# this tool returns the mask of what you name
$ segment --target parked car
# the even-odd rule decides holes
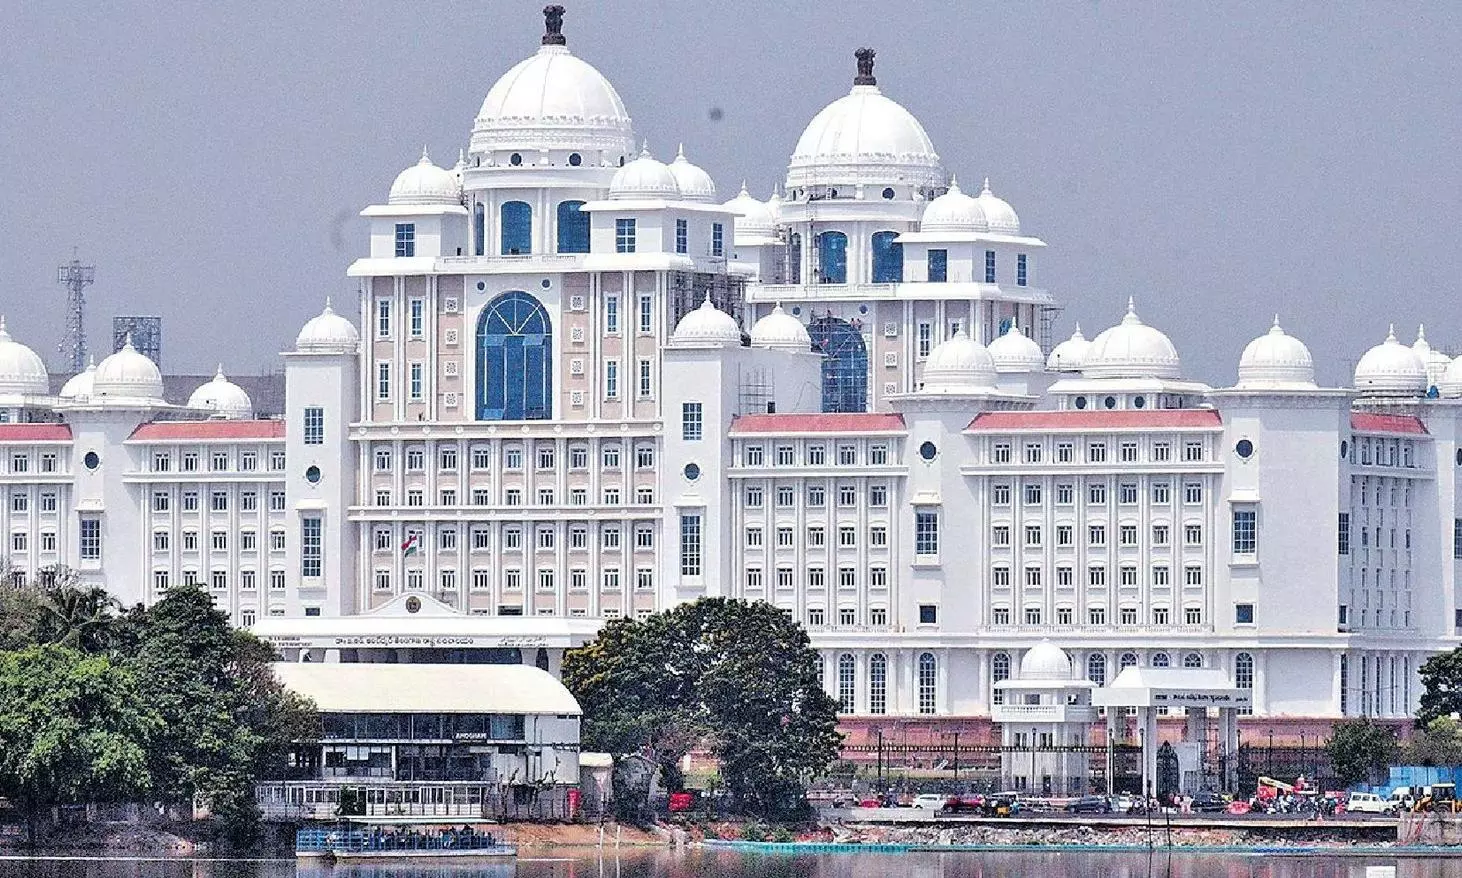
[[[951,797],[943,794],[926,793],[917,795],[913,800],[913,807],[921,809],[936,811],[945,809]]]
[[[1066,812],[1075,814],[1082,813],[1110,813],[1112,809],[1111,802],[1104,796],[1091,795],[1078,798],[1068,803],[1063,807]]]
[[[1391,810],[1391,803],[1374,793],[1360,792],[1351,792],[1346,800],[1345,809],[1348,812],[1372,814],[1384,814]]]
[[[1193,797],[1190,807],[1193,812],[1208,813],[1223,812],[1227,810],[1228,804],[1220,795],[1212,791],[1201,791]]]
[[[951,813],[981,813],[986,801],[984,796],[977,794],[963,794],[961,795],[947,797],[944,809]]]

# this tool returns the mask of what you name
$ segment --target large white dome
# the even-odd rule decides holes
[[[988,393],[996,390],[996,365],[988,350],[960,329],[948,339],[935,346],[926,359],[923,368],[921,393],[936,394]]]
[[[213,417],[225,419],[250,419],[253,415],[252,402],[246,391],[226,378],[220,364],[214,378],[196,389],[191,395],[187,404],[189,408],[213,411]]]
[[[1046,369],[1053,372],[1080,372],[1092,343],[1085,338],[1078,322],[1071,337],[1055,346],[1046,362]]]
[[[937,188],[943,185],[943,173],[933,144],[922,125],[908,110],[881,93],[872,74],[873,51],[858,50],[859,74],[850,93],[828,105],[811,120],[798,140],[790,160],[786,181],[788,188],[825,185],[892,184]]]
[[[556,18],[547,11],[548,27],[539,52],[511,68],[490,89],[475,121],[471,142],[472,153],[481,153],[507,149],[536,150],[541,149],[592,152],[603,150],[612,157],[633,155],[634,137],[630,118],[617,91],[593,66],[571,54],[561,33],[562,7]]]
[[[679,148],[675,159],[669,164],[668,168],[674,179],[681,198],[692,201],[708,203],[714,203],[716,196],[716,188],[714,182],[706,171],[689,161],[684,155],[683,143]]]
[[[1452,359],[1445,354],[1431,347],[1424,334],[1424,325],[1419,325],[1416,339],[1411,349],[1421,357],[1427,368],[1429,390],[1432,386],[1439,386],[1444,377]]]
[[[1072,665],[1069,655],[1048,640],[1042,640],[1024,654],[1021,660],[1018,681],[1037,680],[1072,680]]]
[[[93,395],[95,377],[97,366],[93,359],[85,370],[74,375],[65,382],[58,395],[60,399],[70,401],[86,399]]]
[[[691,311],[681,318],[673,333],[670,344],[676,347],[736,347],[741,345],[741,331],[734,318],[716,308],[707,295],[699,307]]]
[[[97,367],[93,383],[93,397],[98,400],[120,400],[159,404],[163,402],[164,388],[161,373],[153,361],[136,350],[129,337],[121,349],[104,359]]]
[[[321,314],[311,319],[303,326],[296,339],[296,348],[298,352],[321,353],[354,353],[358,347],[359,336],[355,326],[348,320],[334,312],[328,298]]]
[[[1284,332],[1276,315],[1271,330],[1248,344],[1242,353],[1238,368],[1238,389],[1315,389],[1313,360],[1307,347],[1298,339]]]
[[[992,193],[988,176],[984,181],[982,191],[976,199],[986,219],[990,232],[1002,234],[1016,235],[1020,234],[1020,224],[1018,216],[1010,204]]]
[[[0,394],[31,395],[41,396],[49,393],[49,377],[43,361],[31,348],[13,340],[6,328],[4,317],[0,315]]]
[[[666,164],[653,158],[646,143],[641,150],[639,157],[620,168],[612,177],[608,198],[618,200],[641,199],[676,199],[680,197],[680,192],[674,175]]]
[[[1090,378],[1155,378],[1176,379],[1180,377],[1181,367],[1179,356],[1171,341],[1164,333],[1143,323],[1136,313],[1133,302],[1129,298],[1128,309],[1121,323],[1102,332],[1092,341],[1082,366],[1083,376]]]
[[[778,303],[770,313],[756,321],[750,332],[750,343],[752,347],[808,353],[811,344],[810,335],[800,320],[785,311]]]
[[[924,209],[920,225],[920,232],[983,232],[988,230],[988,223],[977,199],[960,190],[957,179],[953,179],[947,192],[932,200]]]
[[[723,207],[737,215],[734,227],[735,232],[738,236],[755,237],[771,237],[774,232],[775,220],[770,206],[751,196],[743,182],[741,189],[736,197],[724,203]]]
[[[1410,348],[1398,343],[1392,326],[1384,342],[1370,349],[1361,358],[1354,369],[1354,385],[1356,390],[1366,395],[1395,396],[1422,396],[1427,392],[1428,382],[1426,363]]]
[[[461,203],[461,184],[455,172],[434,165],[425,148],[418,163],[402,171],[393,182],[388,198],[388,203],[394,205],[456,205]]]
[[[1036,342],[1025,335],[1021,328],[1012,324],[1005,333],[991,342],[987,347],[989,353],[994,362],[997,373],[1021,373],[1042,371],[1045,365],[1045,356]]]

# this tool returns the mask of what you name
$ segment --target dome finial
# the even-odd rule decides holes
[[[678,144],[676,159],[683,161],[687,161],[684,151],[683,141]]]
[[[328,294],[327,296],[323,313],[333,313],[332,303],[332,299]]]
[[[739,195],[740,196],[750,197],[746,182],[744,179],[741,183]]]
[[[545,23],[545,32],[541,40],[541,45],[548,46],[566,46],[566,40],[562,33],[563,21],[565,9],[562,5],[545,5],[543,12]]]
[[[988,195],[992,194],[989,177],[987,176],[983,179],[982,195]]]
[[[639,158],[648,158],[652,157],[649,148],[647,139],[642,142],[642,146]]]
[[[958,193],[960,190],[957,178],[957,174],[953,173],[952,172],[950,180],[949,191]]]
[[[419,160],[419,164],[426,165],[431,164],[431,160],[429,156],[428,147],[425,143]]]
[[[1075,323],[1073,338],[1082,336],[1082,330],[1079,321]]]
[[[6,327],[6,319],[4,314],[0,314],[0,338],[8,339],[9,337],[8,331]]]
[[[1281,326],[1279,316],[1276,312],[1274,316],[1272,325],[1269,331],[1271,335],[1281,335],[1285,333]]]
[[[1417,333],[1416,342],[1420,343],[1425,342],[1424,324],[1419,323]]]
[[[459,168],[465,168],[466,166],[465,149],[459,147],[459,156],[456,167]]]
[[[1394,323],[1388,325],[1388,334],[1385,340],[1388,343],[1397,343],[1394,328]]]
[[[873,74],[873,70],[876,53],[875,49],[863,47],[856,50],[854,54],[856,59],[857,73],[852,83],[856,86],[876,86],[877,80]]]
[[[226,380],[222,367],[221,361],[217,366],[214,378],[215,381],[221,381]]]

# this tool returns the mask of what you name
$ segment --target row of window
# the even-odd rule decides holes
[[[1108,526],[1104,524],[1088,524],[1086,528],[1088,548],[1105,548],[1108,544]],[[1045,528],[1040,524],[1026,524],[1023,528],[1023,545],[1028,548],[1040,548],[1044,546]],[[1118,546],[1135,547],[1139,545],[1139,526],[1134,524],[1120,524],[1116,529]],[[998,548],[1012,547],[1012,526],[1008,524],[996,524],[991,526],[991,545]],[[1203,524],[1188,523],[1183,526],[1183,545],[1190,547],[1203,546]],[[1054,525],[1056,547],[1074,547],[1075,526],[1068,524]],[[1171,527],[1167,524],[1156,524],[1151,526],[1151,542],[1153,546],[1169,546],[1171,541]]]
[[[745,443],[740,447],[740,464],[747,467],[760,467],[768,465],[769,458],[775,466],[813,467],[829,465],[830,459],[840,466],[868,465],[873,466],[887,465],[889,461],[889,445],[885,442],[870,442],[866,449],[866,457],[860,460],[858,442],[838,442],[831,448],[824,442],[807,442],[801,446],[802,456],[797,455],[798,445],[793,443],[778,443],[769,450],[765,445]]]
[[[827,587],[827,569],[821,566],[814,565],[803,568],[803,580],[806,588],[814,590]],[[743,574],[744,587],[749,593],[758,593],[766,586],[765,572],[761,567],[752,566],[745,568]],[[859,571],[856,567],[844,565],[837,568],[836,586],[841,589],[858,588]],[[889,570],[886,566],[876,565],[868,568],[867,579],[868,587],[874,589],[887,588],[889,583]],[[788,564],[774,569],[776,589],[796,588],[796,569]]]
[[[1079,442],[1060,440],[1054,443],[1054,452],[1049,451],[1044,441],[1027,441],[1021,447],[1021,462],[1029,464],[1047,463],[1047,454],[1055,463],[1077,463]],[[1111,443],[1105,440],[1087,440],[1085,444],[1084,463],[1108,463]],[[990,462],[997,464],[1010,464],[1015,462],[1015,445],[1007,441],[994,441],[990,448]],[[1166,440],[1150,442],[1147,462],[1164,463],[1173,461],[1173,443]],[[1115,462],[1128,463],[1142,462],[1139,455],[1141,444],[1135,440],[1117,442]],[[1182,445],[1182,463],[1201,462],[1206,459],[1206,442],[1199,440],[1185,440]]]
[[[1049,620],[1043,607],[1023,607],[1018,617],[1010,607],[991,607],[991,624],[995,626],[1010,626],[1014,617],[1019,619],[1021,624],[1029,626],[1046,624],[1050,621],[1062,626],[1075,625],[1075,611],[1074,607],[1056,607],[1053,620]],[[1167,607],[1151,607],[1148,624],[1155,626],[1167,626],[1175,624],[1173,610]],[[1118,607],[1115,621],[1118,625],[1131,626],[1140,624],[1141,611],[1136,606]],[[1195,626],[1204,624],[1202,607],[1186,607],[1182,609],[1181,624],[1188,626]],[[1085,624],[1091,626],[1104,626],[1108,624],[1108,616],[1106,607],[1089,607]]]
[[[1389,714],[1398,715],[1410,712],[1412,675],[1410,656],[1389,656],[1389,683],[1386,672],[1388,657],[1379,655],[1373,656],[1362,653],[1359,657],[1359,685],[1353,693],[1350,675],[1350,655],[1342,653],[1339,657],[1338,673],[1341,715],[1350,714],[1353,697],[1358,696],[1358,709],[1361,716],[1370,716],[1386,712],[1385,705],[1389,702]]]
[[[1139,585],[1138,566],[1124,563],[1117,568],[1116,584],[1123,587],[1135,587]],[[1155,587],[1167,587],[1171,585],[1171,568],[1163,563],[1150,567],[1149,584]],[[1108,568],[1103,565],[1093,565],[1087,568],[1087,586],[1095,588],[1104,588],[1108,583]],[[991,571],[991,585],[997,588],[1009,588],[1012,584],[1012,568],[1006,565],[995,565]],[[1199,565],[1186,565],[1183,569],[1183,580],[1185,587],[1202,587],[1204,578],[1203,567]],[[1024,585],[1028,588],[1039,588],[1044,585],[1045,577],[1044,567],[1036,566],[1024,567]],[[1073,567],[1064,565],[1055,567],[1055,586],[1065,588],[1074,587],[1075,572]]]
[[[937,658],[931,652],[919,653],[916,662],[916,711],[922,715],[933,715],[937,710],[938,676]],[[888,657],[882,653],[873,653],[868,660],[868,713],[880,715],[887,713],[888,673]],[[841,653],[837,660],[837,695],[840,713],[854,712],[857,687],[856,658],[850,653]]]
[[[250,528],[237,531],[237,548],[241,551],[254,551],[258,549],[258,532]],[[170,551],[173,543],[171,530],[153,530],[152,545],[154,551],[163,552]],[[184,551],[198,551],[200,547],[201,532],[194,530],[183,530],[180,535],[179,546]],[[212,551],[228,551],[231,530],[212,530],[210,534],[209,546]],[[269,531],[269,550],[278,552],[286,549],[286,532],[283,528]]]
[[[10,492],[8,506],[11,512],[17,514],[27,514],[31,508],[31,497],[29,493],[23,490],[14,490]],[[38,494],[36,506],[40,513],[54,513],[58,511],[58,494],[53,491],[43,491]]]
[[[1119,482],[1114,492],[1106,481],[1089,481],[1086,485],[1085,497],[1088,505],[1105,505],[1113,498],[1119,505],[1137,505],[1142,493],[1137,482]],[[1150,483],[1148,492],[1151,504],[1162,505],[1171,504],[1173,497],[1172,483],[1164,480]],[[1020,495],[1024,505],[1035,506],[1042,505],[1046,496],[1045,486],[1037,481],[1023,484]],[[1187,481],[1182,484],[1182,497],[1184,505],[1202,505],[1205,487],[1198,481]],[[991,485],[991,504],[997,506],[1008,506],[1012,504],[1013,492],[1011,484],[1002,482]],[[1074,483],[1064,482],[1055,484],[1053,492],[1056,505],[1074,505],[1077,492]]]
[[[558,506],[558,493],[554,487],[544,485],[531,495],[539,506]],[[617,506],[625,502],[620,486],[604,486],[600,492],[600,505]],[[455,488],[441,488],[437,493],[437,506],[458,506],[463,495]],[[643,486],[634,488],[631,501],[636,505],[652,505],[656,502],[654,487]],[[519,488],[508,488],[503,490],[502,506],[513,507],[525,505],[526,492]],[[571,488],[566,493],[566,503],[570,506],[590,506],[588,488]],[[406,507],[426,507],[427,492],[423,489],[411,488],[403,492]],[[473,489],[466,495],[472,506],[493,506],[491,489]],[[374,506],[391,506],[394,501],[394,492],[388,488],[376,488],[373,495]]]
[[[860,496],[867,496],[867,505],[876,508],[887,508],[889,501],[889,489],[886,484],[875,483],[860,491],[859,487],[852,485],[840,485],[837,489],[837,505],[844,508],[856,506]],[[748,509],[759,509],[765,506],[766,490],[762,485],[747,485],[743,492],[744,507]],[[796,502],[796,489],[789,485],[776,486],[774,493],[775,505],[779,508],[792,508]],[[827,488],[822,485],[808,485],[805,492],[807,506],[817,508],[826,506]]]
[[[258,472],[262,452],[254,449],[240,449],[235,454],[226,449],[218,449],[206,453],[194,450],[177,452],[170,450],[155,450],[151,456],[150,471],[154,473],[174,472],[175,461],[177,465],[176,471],[186,473],[203,472],[203,463],[207,461],[209,472]],[[321,444],[323,440],[323,408],[306,408],[305,413],[305,444]],[[268,470],[275,472],[286,470],[286,457],[283,449],[268,452]]]
[[[653,592],[655,588],[655,572],[652,566],[639,566],[630,571],[622,571],[620,567],[610,566],[599,569],[599,584],[600,591],[621,591],[627,585],[639,592]],[[465,574],[465,584],[471,591],[489,591],[493,588],[495,576],[500,576],[501,590],[507,592],[522,592],[525,585],[525,570],[518,568],[504,568],[500,570],[473,568]],[[559,583],[558,571],[553,568],[539,568],[532,577],[535,592],[555,592]],[[570,592],[588,591],[590,572],[584,568],[569,568],[564,579]],[[382,567],[373,570],[372,581],[374,591],[392,591],[395,587],[394,571],[390,568]],[[424,588],[427,573],[424,569],[412,567],[403,571],[403,580],[407,591],[417,591]],[[436,586],[442,590],[455,590],[459,588],[458,571],[452,567],[437,570]]]
[[[858,545],[857,528],[852,525],[839,525],[836,529],[836,545],[840,548],[853,548]],[[827,545],[827,528],[822,525],[807,526],[805,545],[809,548],[821,548]],[[795,529],[790,526],[779,526],[775,528],[775,547],[780,548],[791,548],[796,546]],[[888,529],[886,525],[873,525],[868,528],[868,545],[878,548],[888,547]],[[764,529],[759,526],[746,527],[745,533],[746,537],[745,544],[748,548],[760,548],[766,545],[764,538]]]
[[[169,513],[173,507],[173,492],[169,490],[154,490],[151,499],[151,510],[155,513]],[[179,495],[179,508],[184,512],[196,512],[200,510],[201,493],[196,490],[182,490]],[[209,512],[227,512],[230,508],[230,492],[226,490],[214,490],[209,493]],[[245,490],[238,493],[238,512],[258,512],[259,496],[257,491]],[[272,512],[283,511],[286,506],[285,491],[269,491],[268,496],[268,510]]]
[[[625,543],[622,537],[632,532],[632,546],[637,551],[651,551],[655,548],[656,530],[654,525],[643,524],[632,527],[607,524],[598,526],[598,548],[605,551],[619,550]],[[501,549],[507,551],[520,551],[524,549],[526,533],[533,533],[532,544],[535,550],[546,551],[556,549],[559,541],[558,530],[551,524],[529,530],[516,524],[501,527]],[[493,527],[484,525],[466,528],[466,542],[471,551],[486,551],[492,548]],[[566,530],[565,546],[571,551],[587,551],[590,547],[590,527],[586,525],[569,525]],[[454,551],[459,547],[459,532],[456,527],[446,526],[436,529],[435,541],[439,550]],[[392,551],[397,547],[395,531],[389,527],[378,527],[373,532],[373,547],[376,552]],[[401,548],[420,547],[424,536],[424,528],[408,526],[403,531]]]
[[[932,282],[948,282],[948,250],[944,248],[932,248],[927,251],[927,281]],[[983,275],[985,283],[997,283],[996,251],[986,250],[984,254]],[[1028,254],[1016,254],[1016,285],[1022,287],[1028,284]]]
[[[1415,443],[1410,440],[1352,437],[1348,458],[1351,464],[1372,465],[1412,468],[1416,466]]]
[[[523,471],[528,461],[539,471],[554,471],[562,462],[557,447],[551,440],[535,444],[531,450],[516,444],[502,446],[500,460],[495,461],[490,445],[474,445],[468,449],[467,458],[472,471],[487,471],[497,469],[508,471]],[[444,473],[458,471],[461,455],[459,446],[453,444],[437,446],[437,468]],[[656,458],[655,444],[647,442],[633,445],[634,468],[644,470],[654,469]],[[424,472],[429,454],[424,447],[414,446],[405,449],[403,456],[406,472]],[[623,447],[617,442],[603,444],[600,449],[601,468],[608,470],[621,469]],[[569,445],[565,461],[571,471],[588,470],[590,451],[588,445]],[[379,444],[373,448],[372,459],[375,472],[391,472],[396,458],[392,446]]]
[[[57,452],[42,452],[34,455],[30,452],[16,451],[11,453],[8,459],[10,464],[8,472],[12,474],[26,474],[32,472],[33,461],[37,472],[44,474],[51,474],[59,472],[59,457]]]

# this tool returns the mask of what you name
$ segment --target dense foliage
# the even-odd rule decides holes
[[[1419,670],[1423,689],[1420,700],[1420,707],[1415,721],[1417,728],[1425,728],[1435,719],[1462,715],[1462,647],[1447,653],[1435,655],[1422,664]]]
[[[584,707],[584,749],[610,751],[618,762],[631,755],[661,768],[664,784],[673,791],[679,783],[678,761],[693,749],[705,749],[715,758],[732,807],[746,814],[780,818],[797,815],[805,806],[803,795],[806,779],[825,770],[837,756],[841,738],[836,729],[836,703],[822,690],[819,655],[811,648],[805,631],[781,611],[765,603],[707,598],[638,620],[612,620],[594,641],[565,655],[562,678]],[[643,816],[647,789],[641,784],[628,795],[616,795],[616,807],[624,817]]]
[[[1346,785],[1367,781],[1379,782],[1400,753],[1400,749],[1395,732],[1391,727],[1373,722],[1369,718],[1338,722],[1333,726],[1331,736],[1325,743],[1325,749],[1333,764],[1336,775]]]
[[[232,840],[243,841],[258,827],[253,791],[257,777],[284,758],[290,740],[309,736],[316,721],[312,705],[282,687],[272,674],[273,648],[247,633],[235,629],[198,586],[177,586],[153,606],[123,611],[103,590],[82,588],[63,579],[0,591],[0,796],[19,804],[31,817],[54,804],[141,800],[203,805]]]

